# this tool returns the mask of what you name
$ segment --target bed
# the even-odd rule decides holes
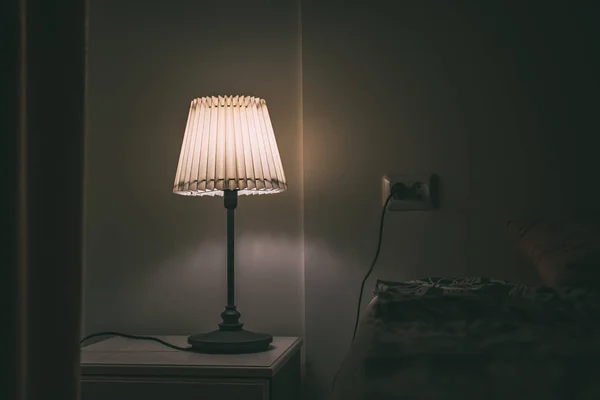
[[[356,337],[338,372],[330,400],[455,399],[600,399],[600,291],[595,283],[599,277],[594,266],[600,267],[600,257],[596,260],[600,231],[590,225],[565,220],[553,221],[530,219],[509,224],[520,247],[540,273],[542,283],[537,286],[482,277],[433,277],[403,282],[377,280],[373,299],[362,315]]]

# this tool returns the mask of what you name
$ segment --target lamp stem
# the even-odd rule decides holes
[[[234,224],[235,208],[234,207],[227,207],[227,306],[235,306],[235,277],[234,246]],[[237,192],[232,192],[235,197],[235,201],[237,202]]]
[[[237,190],[224,190],[224,205],[227,210],[227,304],[221,316],[223,321],[219,325],[220,329],[230,331],[242,329],[243,324],[238,321],[241,315],[237,310],[235,303],[235,288],[234,247],[234,213],[237,206],[238,193]]]

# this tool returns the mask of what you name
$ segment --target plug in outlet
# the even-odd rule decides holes
[[[439,192],[439,178],[435,175],[420,174],[409,175],[396,174],[384,176],[382,182],[382,200],[384,204],[390,193],[392,186],[397,183],[402,183],[406,188],[400,198],[392,198],[388,204],[388,211],[432,210],[438,208]]]

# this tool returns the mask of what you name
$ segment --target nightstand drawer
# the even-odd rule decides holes
[[[152,378],[124,378],[102,377],[96,378],[86,377],[81,380],[81,400],[133,400],[137,399],[150,400],[210,400],[214,399],[225,400],[269,400],[269,380],[263,379],[208,379]]]

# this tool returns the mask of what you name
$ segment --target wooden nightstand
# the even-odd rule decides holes
[[[275,337],[270,350],[260,353],[236,355],[210,355],[175,350],[155,342],[113,337],[86,347],[81,350],[81,400],[88,400],[218,400],[300,400],[302,392],[300,350],[302,342],[298,337]],[[157,336],[163,341],[187,348],[187,336]]]

